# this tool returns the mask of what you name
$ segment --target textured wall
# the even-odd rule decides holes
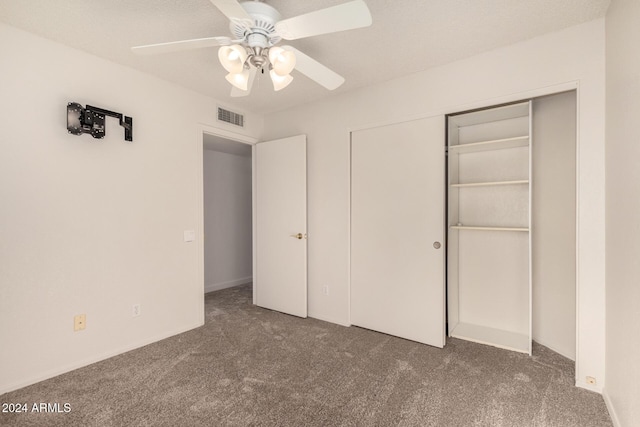
[[[0,55],[3,64],[0,84],[0,276],[0,392],[17,388],[203,324],[202,241],[202,194],[196,190],[202,183],[202,134],[198,135],[198,122],[215,125],[216,101],[141,73],[0,24]],[[105,139],[97,141],[88,135],[70,136],[66,129],[66,104],[71,100],[129,114],[134,119],[133,143],[124,142],[124,132],[115,119],[107,118]],[[86,330],[73,332],[73,317],[78,314],[86,314]],[[183,242],[183,230],[195,230],[195,242]],[[132,305],[141,304],[141,316],[132,318]]]
[[[605,395],[611,413],[619,426],[640,426],[640,341],[637,337],[637,332],[640,328],[640,198],[640,148],[637,123],[640,115],[640,54],[638,48],[640,37],[640,3],[636,0],[617,0],[612,2],[606,20],[607,79],[606,191],[607,239],[606,250],[607,286],[607,319],[606,380]]]
[[[533,154],[533,305],[533,339],[573,360],[576,355],[576,171],[576,92],[567,92],[534,100],[533,133],[534,137]]]

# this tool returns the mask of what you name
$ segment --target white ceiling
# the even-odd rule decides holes
[[[137,56],[128,49],[132,46],[206,37],[230,35],[227,18],[207,0],[0,0],[0,21],[107,59],[141,70],[215,98],[248,111],[263,113],[284,109],[342,92],[399,77],[604,16],[611,0],[365,0],[372,14],[374,24],[370,27],[287,42],[347,78],[345,83],[332,93],[294,70],[294,82],[282,91],[274,92],[267,74],[257,77],[252,94],[244,98],[229,98],[230,86],[224,78],[226,73],[217,60],[217,47],[153,56]],[[348,0],[265,0],[286,18],[346,2]]]

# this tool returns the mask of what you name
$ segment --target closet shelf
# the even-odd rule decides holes
[[[515,180],[511,181],[504,181],[484,182],[462,183],[455,184],[451,184],[450,186],[456,188],[476,187],[485,186],[493,186],[510,185],[529,184],[529,180]]]
[[[464,323],[460,323],[451,331],[450,336],[470,341],[524,353],[530,353],[530,339],[528,335],[524,334],[472,324]]]
[[[531,251],[532,159],[531,101],[448,116],[448,187],[448,247],[447,254],[448,330],[449,336],[519,352],[531,354]]]
[[[449,151],[453,153],[459,153],[457,154],[466,153],[513,148],[529,146],[529,135],[524,136],[522,136],[493,140],[449,146]]]
[[[507,231],[528,232],[530,228],[522,227],[505,227],[483,226],[470,226],[458,225],[449,226],[451,229],[466,230],[493,231]]]

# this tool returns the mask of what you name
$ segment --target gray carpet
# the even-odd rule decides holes
[[[249,285],[206,294],[206,325],[200,328],[16,391],[0,396],[0,402],[49,402],[70,403],[71,413],[0,414],[0,425],[16,426],[412,426],[612,426],[601,395],[573,387],[573,363],[542,346],[535,345],[533,357],[450,338],[443,350],[355,327],[348,328],[312,319],[300,319],[252,306]]]

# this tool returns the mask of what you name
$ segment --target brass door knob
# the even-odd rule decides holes
[[[298,234],[291,235],[291,237],[296,238],[301,240],[304,237],[302,233],[296,233]]]

